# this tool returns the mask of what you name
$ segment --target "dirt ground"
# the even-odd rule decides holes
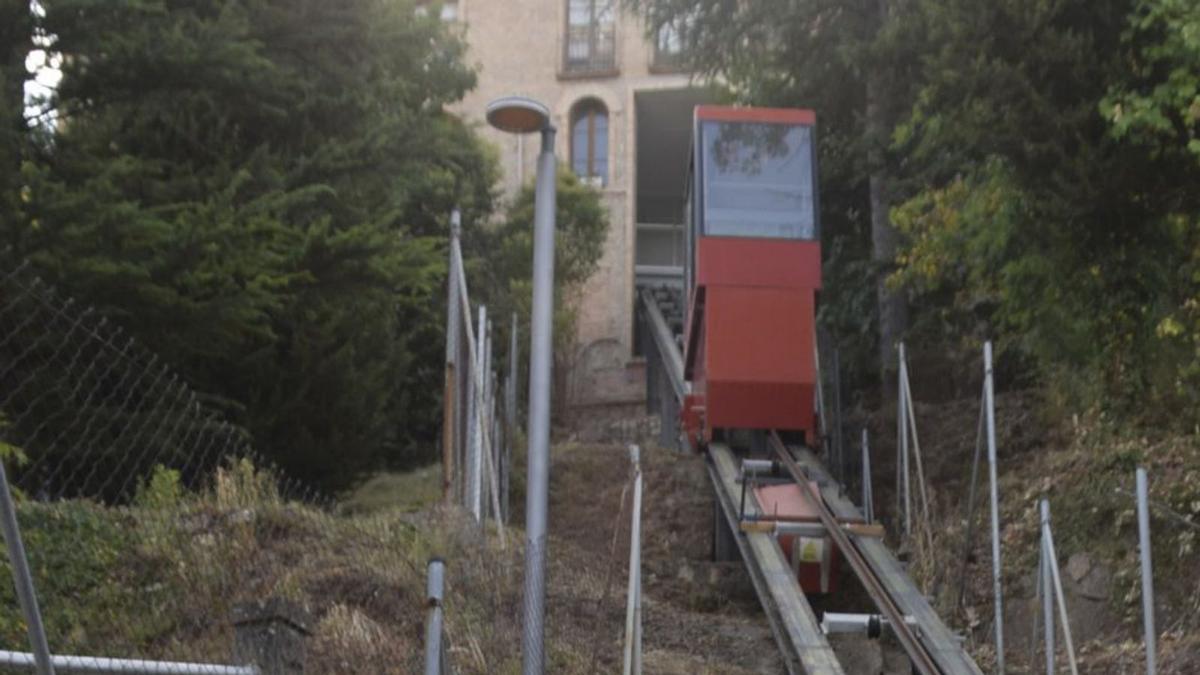
[[[1006,665],[1011,673],[1041,672],[1042,656],[1034,651],[1033,618],[1038,609],[1031,572],[1036,563],[1037,499],[1048,496],[1055,502],[1059,561],[1066,570],[1073,553],[1087,554],[1105,570],[1107,599],[1082,601],[1069,578],[1066,589],[1081,673],[1100,675],[1145,672],[1141,635],[1140,595],[1136,589],[1136,547],[1130,519],[1120,520],[1120,509],[1105,511],[1092,505],[1120,501],[1107,481],[1114,465],[1104,446],[1121,444],[1115,437],[1087,447],[1077,437],[1088,423],[1063,424],[1047,414],[1045,403],[1036,391],[1020,390],[998,394],[996,410],[1005,600]],[[929,491],[933,555],[924,561],[914,552],[914,574],[946,621],[964,634],[969,649],[985,672],[994,664],[991,561],[986,529],[986,457],[981,467],[980,492],[976,506],[974,547],[967,566],[962,566],[966,509],[979,412],[977,397],[923,402],[918,389],[915,408]],[[1187,628],[1194,623],[1196,580],[1194,570],[1180,575],[1157,575],[1160,673],[1200,673],[1200,638]],[[853,426],[867,425],[871,431],[877,512],[887,523],[894,522],[895,414],[891,407],[851,417]],[[1163,465],[1170,463],[1154,447],[1136,447],[1136,455]],[[1159,520],[1157,537],[1171,531]],[[957,601],[965,570],[963,604]],[[1060,652],[1060,667],[1065,668],[1065,655]]]
[[[702,458],[648,446],[641,452],[644,477],[643,508],[644,670],[648,673],[692,674],[697,673],[780,673],[782,668],[770,630],[741,564],[710,562],[711,491]],[[567,445],[556,448],[552,464],[550,533],[552,551],[551,588],[574,588],[573,578],[585,583],[599,581],[590,604],[573,593],[568,597],[550,596],[548,638],[590,641],[593,647],[594,672],[619,672],[629,550],[630,464],[626,447],[618,445]],[[590,630],[588,635],[562,635],[563,631]],[[575,613],[561,622],[553,620],[565,612]]]
[[[771,630],[741,562],[711,562],[712,489],[702,457],[646,445],[641,455],[644,478],[643,510],[644,668],[646,673],[693,674],[783,673],[784,669]],[[549,638],[574,643],[591,641],[593,654],[585,672],[619,672],[625,607],[631,494],[628,449],[621,445],[566,445],[555,449],[551,483],[552,587],[574,591],[551,597],[550,617],[562,619],[548,626]],[[910,672],[907,660],[897,645],[856,636],[837,636],[830,641],[849,673],[897,674]],[[869,611],[869,599],[845,569],[836,598],[813,601],[817,612],[828,603],[832,611]],[[592,602],[580,602],[581,588],[593,583]]]
[[[643,511],[644,638],[645,670],[650,673],[778,673],[783,671],[770,630],[741,562],[711,563],[712,494],[702,458],[647,445],[642,454],[645,483]],[[558,672],[619,673],[627,575],[630,465],[625,445],[564,443],[554,449],[551,486],[551,555],[548,644],[572,645],[573,659],[584,653],[584,663],[568,663]],[[1104,552],[1073,533],[1068,514],[1082,507],[1071,502],[1092,482],[1111,492],[1099,479],[1102,467],[1073,440],[1070,428],[1047,423],[1040,399],[1029,391],[1001,393],[997,401],[998,444],[1000,451],[1006,606],[1011,672],[1033,672],[1039,665],[1026,638],[1034,606],[1031,569],[1034,563],[1036,528],[1035,499],[1054,482],[1062,528],[1062,564],[1076,551],[1091,552],[1096,560],[1105,561]],[[990,566],[984,534],[977,537],[967,570],[965,603],[957,603],[966,500],[978,417],[978,401],[973,398],[922,403],[916,402],[932,516],[932,557],[912,550],[913,573],[951,628],[960,631],[983,670],[993,663]],[[1137,603],[1125,598],[1128,584],[1112,587],[1108,601],[1076,607],[1072,622],[1094,618],[1097,629],[1079,642],[1081,673],[1136,673],[1143,669]],[[1194,606],[1194,574],[1162,577],[1164,631],[1160,638],[1160,673],[1200,673],[1200,638],[1185,628],[1193,622],[1183,610]],[[871,428],[877,506],[885,524],[892,523],[895,418],[891,410],[859,411],[850,422]],[[884,644],[834,639],[833,645],[853,673],[907,672]],[[980,499],[975,522],[984,522],[986,504]],[[841,611],[871,611],[865,606]]]

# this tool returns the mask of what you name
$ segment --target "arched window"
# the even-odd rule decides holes
[[[574,172],[584,182],[599,186],[607,185],[608,167],[608,114],[604,104],[595,99],[587,99],[577,104],[572,111],[571,122],[571,161]]]

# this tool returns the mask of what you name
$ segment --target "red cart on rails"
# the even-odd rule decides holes
[[[684,334],[684,376],[691,384],[681,414],[689,443],[695,448],[736,431],[776,431],[803,437],[812,444],[817,434],[814,400],[817,378],[814,341],[816,294],[821,285],[819,227],[816,180],[815,115],[811,110],[700,106],[695,109],[692,162],[687,211],[685,280],[688,308]]]

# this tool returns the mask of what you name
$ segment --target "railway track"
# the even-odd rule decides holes
[[[924,675],[983,675],[956,635],[944,624],[896,557],[876,534],[855,533],[848,525],[864,523],[863,514],[842,492],[816,455],[807,448],[787,445],[773,432],[769,436],[770,456],[815,508],[820,529],[830,537],[889,628],[906,653],[915,672]],[[829,641],[821,621],[798,584],[795,573],[771,529],[745,525],[770,520],[743,482],[745,473],[739,457],[728,445],[713,443],[707,447],[708,470],[718,506],[731,533],[764,610],[789,674],[836,675],[855,672],[844,667]],[[657,406],[663,414],[664,439],[673,425],[668,415],[676,414],[687,390],[676,331],[667,317],[676,306],[668,292],[642,291],[640,308],[647,348],[648,369],[658,381],[649,384],[657,393]],[[665,298],[669,304],[659,308]]]

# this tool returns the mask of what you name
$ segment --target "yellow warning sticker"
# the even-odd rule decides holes
[[[823,555],[824,540],[819,538],[798,537],[797,544],[797,556],[800,562],[809,563],[821,563]]]

